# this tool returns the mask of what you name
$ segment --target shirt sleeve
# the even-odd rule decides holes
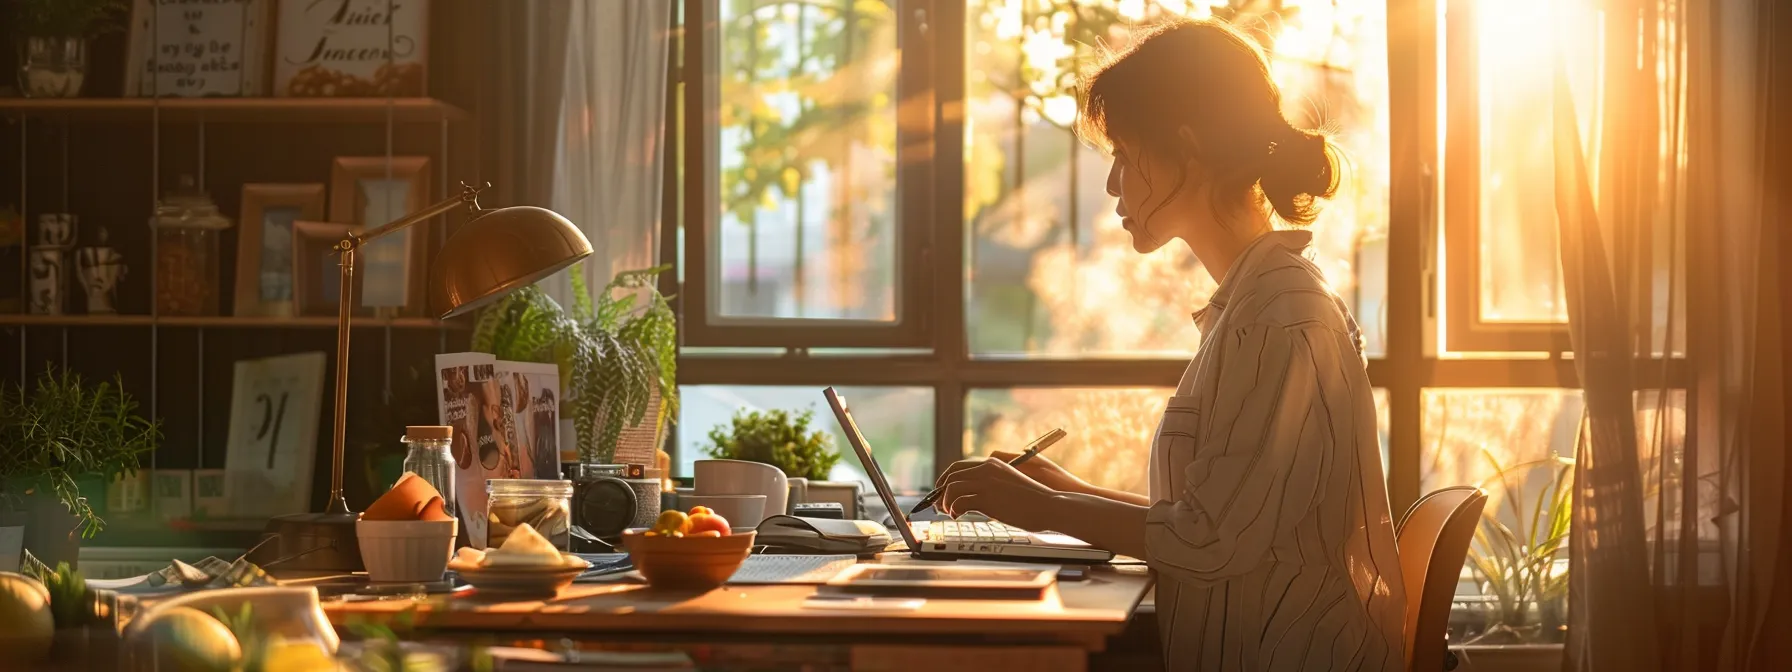
[[[1245,574],[1262,565],[1277,535],[1293,535],[1293,527],[1322,499],[1323,471],[1332,464],[1330,454],[1336,444],[1332,414],[1350,415],[1347,385],[1339,371],[1341,344],[1334,334],[1325,328],[1248,325],[1233,332],[1215,355],[1221,357],[1209,415],[1187,432],[1164,431],[1159,440],[1200,442],[1185,470],[1182,491],[1152,506],[1148,513],[1146,541],[1149,563],[1157,570],[1197,583],[1225,580]],[[1344,400],[1326,398],[1345,393]]]

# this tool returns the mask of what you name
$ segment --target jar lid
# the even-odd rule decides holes
[[[152,227],[220,229],[229,228],[233,222],[221,214],[209,195],[197,189],[192,175],[181,175],[179,188],[166,193],[156,202],[155,215],[151,220]]]
[[[547,496],[570,497],[573,491],[573,482],[569,480],[541,479],[488,479],[487,484],[488,494],[495,496],[505,495],[516,496]]]
[[[452,436],[452,427],[446,426],[407,426],[403,440],[411,441],[420,440],[450,440]]]

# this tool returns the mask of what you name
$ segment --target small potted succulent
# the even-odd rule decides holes
[[[13,18],[14,35],[19,55],[19,86],[25,96],[37,98],[70,98],[80,96],[88,66],[88,39],[96,34],[120,28],[129,6],[122,0],[15,0]]]
[[[117,381],[88,386],[77,374],[52,370],[41,375],[33,389],[21,384],[0,388],[0,527],[23,527],[23,546],[46,564],[78,561],[80,539],[92,536],[105,526],[89,497],[117,477],[136,473],[142,455],[154,449],[160,438],[160,425],[139,416],[136,402]],[[14,552],[18,549],[0,549],[0,553]]]

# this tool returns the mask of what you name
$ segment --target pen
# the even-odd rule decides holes
[[[1055,428],[1031,442],[1023,453],[1007,464],[1011,466],[1019,466],[1067,436],[1067,432],[1061,428]],[[909,513],[915,514],[931,506],[943,495],[944,489],[940,488],[933,491],[923,498]]]

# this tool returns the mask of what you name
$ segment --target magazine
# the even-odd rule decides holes
[[[483,548],[487,538],[487,480],[492,479],[561,479],[558,456],[558,371],[554,365],[500,361],[486,353],[453,353],[436,355],[439,422],[452,428],[451,452],[455,462],[456,511],[463,524],[469,544]]]

